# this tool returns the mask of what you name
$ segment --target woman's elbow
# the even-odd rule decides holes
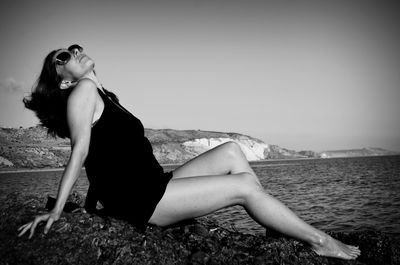
[[[75,144],[77,145],[73,145],[72,148],[71,157],[73,157],[77,159],[82,163],[84,163],[85,160],[88,155],[89,151],[89,145],[87,144]]]

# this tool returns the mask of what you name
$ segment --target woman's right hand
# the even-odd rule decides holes
[[[29,229],[30,231],[29,240],[33,235],[35,231],[37,225],[43,221],[47,221],[47,223],[44,229],[44,234],[47,234],[52,225],[55,221],[59,220],[61,213],[56,213],[58,212],[51,211],[51,212],[41,215],[35,217],[34,221],[28,223],[22,226],[17,231],[21,231],[18,236],[19,237],[20,237],[25,234]]]

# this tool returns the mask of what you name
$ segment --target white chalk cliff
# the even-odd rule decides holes
[[[240,146],[248,161],[254,161],[261,160],[265,159],[265,151],[269,152],[269,145],[261,142],[257,142],[249,138],[241,137],[241,139],[223,138],[202,138],[184,142],[181,144],[185,147],[186,151],[196,154],[200,154],[224,143],[231,141],[236,143]]]
[[[181,163],[189,160],[217,146],[230,141],[236,142],[240,146],[248,161],[255,161],[267,159],[277,159],[292,158],[307,157],[295,151],[285,149],[275,145],[269,145],[258,139],[253,137],[237,133],[194,130],[150,129],[146,129],[146,135],[152,143],[154,154],[159,162],[164,163]]]

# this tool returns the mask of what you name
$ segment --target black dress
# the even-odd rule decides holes
[[[87,208],[94,208],[98,200],[103,205],[105,214],[118,218],[126,220],[141,229],[145,228],[156,206],[164,194],[167,185],[172,176],[172,172],[165,173],[153,154],[152,146],[144,134],[144,128],[140,120],[120,105],[116,99],[110,96],[110,92],[98,89],[104,103],[104,109],[101,116],[92,127],[89,152],[85,162],[86,171],[90,185],[87,198]]]

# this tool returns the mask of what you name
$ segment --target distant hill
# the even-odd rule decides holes
[[[161,163],[182,163],[198,155],[223,143],[230,141],[234,141],[240,145],[244,153],[249,161],[254,161],[268,159],[306,158],[306,156],[295,151],[279,147],[279,146],[267,144],[256,138],[238,133],[226,132],[221,132],[193,130],[153,129],[146,129],[145,134],[149,139],[153,146],[153,150],[156,157]]]
[[[390,151],[380,148],[363,148],[361,149],[337,150],[320,152],[319,155],[320,158],[331,158],[348,157],[369,156],[373,156],[392,155],[396,155],[400,153],[398,152]]]
[[[354,150],[329,151],[318,153],[311,151],[296,151],[283,148],[276,145],[267,144],[256,138],[241,134],[230,132],[219,132],[195,130],[151,129],[145,129],[145,134],[149,139],[152,144],[155,156],[160,163],[183,163],[204,152],[227,141],[233,141],[239,144],[246,157],[250,161],[255,161],[269,159],[323,158],[338,157],[344,157],[366,155],[387,155],[396,153],[377,148]],[[46,129],[40,126],[26,128],[0,128],[0,168],[55,168],[65,166],[70,154],[70,146],[69,139],[54,138],[47,135]]]

